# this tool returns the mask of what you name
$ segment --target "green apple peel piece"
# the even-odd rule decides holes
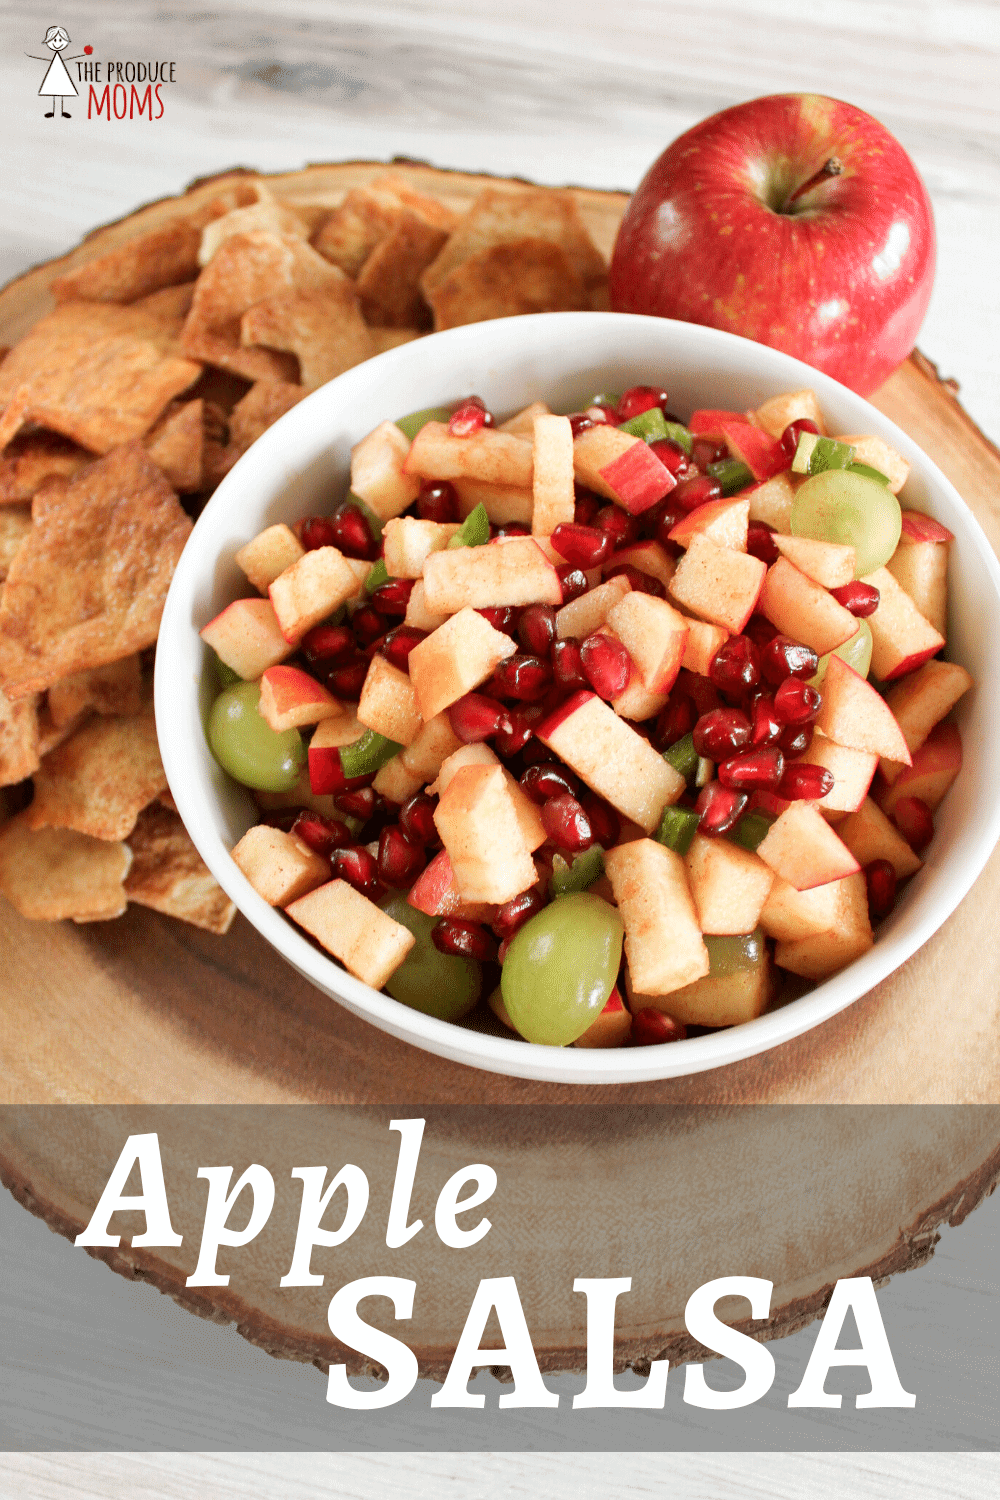
[[[791,469],[796,474],[817,475],[832,469],[839,470],[847,469],[854,462],[855,450],[853,446],[815,433],[805,432],[800,434]]]
[[[451,415],[451,409],[446,407],[436,407],[418,411],[407,415],[397,420],[395,424],[411,442],[425,425],[432,421],[443,423],[448,423]]]
[[[863,578],[887,563],[894,553],[901,535],[902,515],[898,500],[886,486],[865,476],[841,470],[829,470],[805,481],[795,494],[791,511],[791,535],[820,541],[852,546],[856,554],[855,577]]]

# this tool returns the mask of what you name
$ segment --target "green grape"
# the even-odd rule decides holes
[[[601,1012],[616,981],[621,960],[623,925],[617,910],[598,896],[584,893],[559,898],[528,921],[510,942],[501,975],[503,1001],[514,1027],[530,1042],[565,1047],[582,1035]]]
[[[887,487],[870,478],[843,470],[828,470],[805,481],[795,494],[791,512],[791,535],[855,547],[856,556],[855,577],[865,577],[888,562],[895,551],[901,534],[901,512],[898,500]]]
[[[213,663],[219,688],[224,689],[243,680],[239,675],[220,658],[213,653]]]
[[[710,978],[720,978],[729,977],[743,970],[756,968],[766,957],[766,947],[762,930],[758,928],[750,934],[734,936],[705,936],[703,940],[710,956]]]
[[[222,768],[237,781],[254,789],[272,792],[289,792],[296,784],[307,759],[306,747],[298,730],[273,731],[258,710],[260,687],[258,682],[238,682],[225,689],[215,700],[209,715],[207,736],[213,755]]]
[[[397,420],[395,424],[403,432],[406,437],[412,441],[424,425],[431,421],[448,423],[451,415],[451,408],[439,407],[434,407],[409,414]]]
[[[861,618],[858,622],[859,627],[855,634],[835,650],[820,657],[817,671],[809,681],[809,686],[820,687],[825,677],[830,657],[834,654],[838,655],[861,676],[867,678],[870,667],[873,644],[872,632],[866,618]]]
[[[391,997],[417,1011],[451,1022],[458,1021],[478,1003],[482,986],[482,966],[473,959],[441,953],[433,944],[431,932],[439,920],[411,907],[403,895],[393,894],[382,902],[382,910],[414,935],[415,943],[403,962],[385,984],[385,990]]]

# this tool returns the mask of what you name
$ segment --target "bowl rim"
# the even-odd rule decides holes
[[[164,769],[179,813],[202,859],[240,911],[291,966],[320,990],[380,1029],[435,1055],[507,1076],[550,1082],[586,1084],[637,1083],[684,1076],[729,1065],[780,1046],[828,1020],[874,988],[909,959],[949,917],[977,879],[1000,835],[1000,788],[973,831],[974,849],[948,881],[938,879],[932,909],[806,994],[751,1021],[680,1042],[640,1048],[591,1049],[551,1048],[477,1031],[412,1010],[348,974],[254,891],[214,832],[188,772],[194,759],[212,758],[204,739],[198,673],[179,704],[179,688],[189,671],[183,647],[196,630],[195,592],[220,561],[218,552],[203,559],[198,542],[235,503],[256,465],[294,446],[296,430],[310,428],[314,414],[392,371],[420,365],[429,357],[448,365],[448,350],[488,340],[493,329],[530,338],[568,340],[573,326],[608,330],[605,362],[628,356],[611,346],[630,330],[655,328],[711,357],[737,346],[752,351],[761,378],[781,380],[784,392],[811,386],[823,404],[823,393],[859,406],[873,429],[902,454],[959,517],[992,586],[994,607],[1000,606],[1000,565],[982,528],[953,485],[922,449],[886,415],[831,377],[776,349],[706,326],[635,314],[604,312],[537,313],[451,329],[404,344],[360,364],[312,392],[263,433],[220,483],[195,525],[174,574],[162,616],[155,671],[154,703]],[[286,466],[276,496],[297,471]]]

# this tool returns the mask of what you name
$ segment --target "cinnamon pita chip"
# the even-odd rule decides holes
[[[30,500],[44,480],[55,475],[71,477],[87,464],[93,461],[94,455],[71,441],[54,433],[38,432],[15,437],[9,444],[0,460],[0,505],[25,503]]]
[[[138,654],[133,654],[118,661],[61,679],[48,689],[47,705],[53,729],[60,729],[86,712],[93,711],[103,716],[131,716],[139,714],[144,706],[141,662]]]
[[[602,256],[593,244],[579,216],[575,200],[569,190],[527,189],[511,192],[489,187],[478,196],[422,279],[425,294],[431,302],[429,293],[465,261],[494,246],[532,240],[546,241],[562,249],[574,272],[588,294],[606,280],[606,267]]]
[[[356,277],[370,254],[381,241],[391,234],[405,213],[417,217],[430,226],[448,233],[457,221],[457,216],[442,203],[415,192],[400,174],[383,174],[366,186],[350,191],[340,206],[330,214],[314,240],[315,247],[326,259],[338,266],[349,276]]]
[[[154,643],[170,579],[192,525],[166,481],[139,442],[116,449],[87,468],[71,481],[49,481],[34,497],[32,531],[13,559],[0,602],[0,684],[12,699],[47,688],[66,676],[113,662]]]
[[[5,408],[0,424],[0,443],[8,442],[28,420],[61,434],[100,454],[146,433],[167,404],[197,378],[201,367],[175,350],[178,321],[174,310],[186,297],[185,288],[171,288],[127,309],[108,303],[69,302],[38,322],[0,365],[0,405]]]
[[[229,439],[241,455],[270,426],[302,399],[307,392],[303,386],[275,380],[262,380],[255,383],[243,399],[233,408],[229,421]]]
[[[146,437],[145,444],[150,456],[163,473],[173,488],[180,493],[195,493],[201,489],[203,480],[204,416],[204,403],[200,399],[172,404]]]
[[[70,738],[44,758],[35,776],[35,797],[25,815],[29,827],[34,830],[46,827],[70,828],[98,839],[123,840],[131,833],[141,809],[147,806],[168,786],[159,755],[153,711],[151,704],[138,716],[89,719]]]
[[[0,826],[0,892],[22,916],[30,919],[53,921],[69,918],[79,921],[110,919],[122,915],[128,901],[122,884],[132,861],[132,852],[125,843],[98,840],[67,829],[31,830],[25,811]]]
[[[197,218],[180,216],[70,270],[52,281],[50,289],[57,302],[81,300],[128,304],[162,288],[193,280],[198,274],[198,251],[203,231]]]
[[[301,385],[307,390],[313,389],[372,356],[374,350],[371,338],[357,305],[352,284],[345,279],[336,296],[318,292],[291,294],[269,298],[256,304],[247,311],[241,322],[241,338],[246,345],[264,345],[297,355]]]
[[[428,323],[429,311],[419,285],[420,276],[440,252],[447,238],[447,232],[427,223],[414,213],[406,212],[400,216],[395,227],[368,255],[357,279],[357,289],[364,317],[370,323],[385,327],[406,328]]]
[[[141,812],[128,841],[133,854],[133,862],[125,882],[128,900],[180,919],[217,934],[224,934],[231,925],[236,909],[200,857],[176,812],[154,803]]]
[[[38,699],[36,695],[13,702],[0,689],[0,786],[13,785],[34,774],[39,765],[39,746]]]
[[[400,346],[423,336],[425,330],[414,328],[386,328],[372,327],[370,331],[375,355]]]
[[[89,709],[84,709],[72,718],[57,726],[53,721],[47,701],[43,700],[38,707],[38,755],[39,761],[67,740],[85,720],[89,714]]]
[[[262,231],[278,235],[286,234],[303,239],[308,237],[306,220],[292,208],[279,203],[264,183],[256,183],[257,201],[234,209],[206,225],[202,232],[197,258],[198,267],[206,267],[225,239],[233,235]]]
[[[548,240],[528,239],[495,245],[469,257],[435,284],[427,294],[434,313],[436,330],[505,317],[547,311],[582,310],[588,306],[586,290],[564,251]]]
[[[5,579],[15,555],[31,531],[32,524],[30,506],[17,505],[0,508],[0,582]]]

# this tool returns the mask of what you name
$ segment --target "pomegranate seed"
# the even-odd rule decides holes
[[[386,633],[388,622],[372,605],[367,604],[355,611],[351,621],[351,627],[357,639],[362,646],[367,646],[379,639]]]
[[[650,444],[650,450],[673,475],[679,481],[689,475],[692,467],[691,461],[682,447],[670,439],[659,439]]]
[[[583,432],[596,425],[595,420],[584,412],[579,412],[570,414],[569,418],[571,429],[573,440]]]
[[[779,748],[762,748],[750,750],[739,756],[723,762],[718,769],[719,780],[723,786],[737,791],[774,790],[780,783],[784,770],[784,756]]]
[[[893,818],[902,835],[915,852],[921,852],[931,841],[934,833],[933,816],[927,804],[919,798],[909,797],[900,799],[894,810]]]
[[[285,832],[289,832],[298,818],[306,809],[294,807],[292,808],[280,808],[261,813],[259,819],[260,824],[280,829]]]
[[[495,701],[479,693],[471,692],[456,701],[447,710],[452,730],[463,743],[476,743],[486,740],[501,729],[510,727],[510,720],[503,707]]]
[[[493,674],[493,680],[504,697],[526,702],[534,701],[545,694],[552,682],[552,670],[548,662],[535,656],[518,653],[498,665]]]
[[[765,748],[780,742],[785,726],[775,715],[773,699],[770,695],[761,693],[757,695],[753,702],[751,719],[752,725],[750,744],[758,748]]]
[[[345,881],[362,894],[374,900],[379,895],[381,888],[378,876],[378,865],[374,856],[362,846],[356,846],[351,848],[334,850],[330,859],[334,876]]]
[[[538,739],[532,738],[525,746],[521,753],[521,761],[525,766],[546,763],[558,763],[558,756]]]
[[[299,646],[309,663],[342,661],[355,652],[355,637],[350,627],[343,625],[320,625],[315,627],[303,637]]]
[[[670,532],[679,521],[683,519],[685,513],[677,506],[668,503],[649,512],[645,512],[640,519],[642,524],[641,528],[644,535],[649,535],[670,553],[674,552],[676,545],[670,538]],[[656,522],[650,532],[646,524],[651,515]]]
[[[620,563],[612,567],[605,569],[603,574],[605,581],[619,575],[625,576],[628,580],[632,589],[637,592],[645,593],[654,597],[666,598],[666,589],[662,582],[657,578],[638,569],[634,565],[626,563]]]
[[[679,505],[686,514],[702,505],[722,498],[722,487],[717,481],[705,475],[695,475],[683,480],[671,496],[672,501]]]
[[[525,771],[520,780],[521,788],[535,804],[540,806],[550,799],[564,794],[573,797],[578,797],[580,789],[579,784],[575,776],[563,767],[549,764],[532,765]]]
[[[589,526],[593,524],[603,505],[602,499],[581,486],[575,486],[575,505],[574,524]]]
[[[748,800],[746,794],[724,786],[718,781],[712,781],[702,789],[695,804],[695,809],[701,816],[698,831],[708,837],[721,836],[730,830],[739,819],[745,808]]]
[[[538,722],[541,716],[540,709],[529,708],[524,710],[509,710],[508,715],[509,728],[501,728],[497,733],[494,740],[494,748],[499,756],[509,758],[517,754],[525,748],[532,737],[534,724]]]
[[[769,566],[778,560],[779,550],[773,541],[774,529],[765,523],[758,521],[750,521],[748,526],[747,545],[746,549],[748,553],[756,557]]]
[[[303,810],[298,815],[290,831],[304,842],[309,848],[322,855],[328,855],[333,849],[350,846],[354,841],[353,836],[345,824],[337,820],[331,819],[311,810]]]
[[[408,578],[393,578],[375,590],[371,596],[372,605],[382,614],[394,616],[405,615],[415,580]]]
[[[541,806],[541,820],[547,836],[558,848],[571,852],[579,852],[589,847],[595,840],[590,822],[580,802],[571,794],[563,793],[551,798]]]
[[[865,866],[864,873],[866,882],[870,917],[873,921],[883,918],[892,910],[896,900],[897,890],[897,879],[894,867],[887,859],[875,859]]]
[[[788,801],[801,800],[815,800],[826,796],[833,788],[835,779],[832,773],[825,768],[811,763],[797,762],[786,767],[777,789],[778,795]]]
[[[495,960],[497,956],[497,944],[484,926],[463,918],[445,917],[431,931],[432,940],[436,948],[443,953],[487,962]]]
[[[799,419],[791,423],[784,429],[780,441],[782,449],[790,465],[794,459],[801,433],[808,432],[818,434],[819,430],[817,424],[810,419]]]
[[[614,504],[607,504],[598,511],[593,523],[596,528],[606,532],[612,537],[616,548],[633,544],[638,539],[639,533],[638,519]]]
[[[773,792],[758,790],[751,794],[747,809],[748,813],[761,812],[770,817],[776,819],[781,813],[787,809],[788,803]]]
[[[620,837],[621,827],[619,815],[613,807],[597,794],[588,791],[579,800],[590,822],[594,840],[606,849],[614,847]]]
[[[546,897],[539,888],[535,886],[499,906],[490,924],[493,932],[497,938],[507,942],[526,922],[546,905]]]
[[[877,587],[859,580],[855,580],[841,587],[830,591],[833,597],[856,618],[867,618],[876,612],[880,602],[880,592]]]
[[[518,637],[528,652],[537,656],[548,656],[556,636],[556,618],[555,611],[551,606],[542,604],[533,604],[524,609],[518,622],[517,629]]]
[[[310,517],[301,522],[299,528],[299,535],[302,546],[307,551],[316,550],[322,547],[336,545],[334,527],[331,517]]]
[[[449,421],[449,434],[458,437],[467,437],[482,429],[487,423],[487,414],[484,404],[479,400],[468,398],[452,414]]]
[[[672,694],[670,699],[657,717],[653,731],[652,740],[656,747],[662,751],[682,738],[693,730],[696,717],[694,707],[689,697],[682,694]]]
[[[653,1007],[646,1006],[634,1013],[631,1025],[630,1040],[635,1045],[641,1046],[665,1044],[685,1039],[687,1035],[687,1026]]]
[[[664,408],[668,400],[668,394],[664,390],[646,385],[637,385],[625,391],[619,399],[617,406],[618,422],[623,423],[655,407]]]
[[[783,724],[799,726],[812,722],[819,712],[822,702],[821,694],[805,682],[789,676],[778,687],[774,695],[774,714]]]
[[[786,757],[795,757],[804,753],[809,747],[812,737],[812,730],[808,725],[804,726],[789,725],[785,727],[778,742]]]
[[[515,606],[484,607],[476,611],[496,630],[513,636],[516,630],[518,617],[518,610]]]
[[[332,526],[335,538],[334,544],[344,555],[352,558],[373,560],[378,551],[378,546],[364,517],[355,505],[347,504],[340,509],[332,519]]]
[[[705,470],[710,463],[719,462],[729,456],[725,443],[718,443],[706,438],[695,438],[692,445],[692,459],[699,469]]]
[[[498,527],[491,537],[491,541],[498,541],[510,537],[531,535],[530,529],[526,524],[513,521],[509,521]]]
[[[552,659],[554,679],[560,687],[573,689],[590,687],[589,681],[583,671],[580,642],[572,637],[555,641],[552,650]]]
[[[758,649],[750,639],[741,635],[735,635],[725,641],[714,656],[709,668],[709,678],[721,691],[739,698],[748,696],[760,681],[760,659]]]
[[[783,635],[777,635],[761,650],[761,664],[764,677],[777,688],[788,677],[809,678],[818,670],[818,654],[809,647]]]
[[[706,676],[682,669],[677,678],[676,691],[685,693],[692,701],[697,717],[723,706],[719,692]]]
[[[761,651],[780,633],[763,615],[753,614],[742,632],[749,637]]]
[[[377,652],[402,671],[408,671],[408,655],[419,642],[426,638],[427,633],[414,627],[400,626],[388,633],[378,645]]]
[[[572,602],[587,592],[589,585],[584,571],[569,565],[556,569],[561,584],[563,605]]]
[[[379,837],[378,862],[378,874],[386,885],[396,888],[408,888],[426,865],[426,856],[422,844],[409,837],[398,824],[383,828]]]
[[[368,662],[364,656],[359,655],[354,659],[327,669],[324,673],[324,684],[334,696],[344,699],[356,699],[360,696],[368,670]]]
[[[452,484],[448,481],[424,479],[421,484],[416,504],[418,518],[445,524],[457,522],[459,518],[459,507],[457,494]]]
[[[358,819],[365,825],[377,817],[388,819],[392,816],[389,803],[369,786],[339,794],[335,799],[335,804],[340,811]]]
[[[552,547],[571,564],[586,569],[597,567],[609,557],[614,549],[614,538],[608,531],[593,527],[564,523],[557,526],[551,536]]]
[[[438,844],[440,840],[433,816],[438,800],[424,792],[417,792],[401,806],[399,813],[399,823],[405,834],[414,842],[424,847],[430,847]]]
[[[749,744],[751,735],[751,723],[746,714],[737,708],[716,708],[698,718],[693,730],[694,747],[698,754],[717,762],[729,758]]]
[[[601,698],[610,701],[619,696],[627,687],[632,671],[632,660],[625,645],[615,637],[596,632],[584,639],[580,647],[580,659],[583,672],[592,688]]]

